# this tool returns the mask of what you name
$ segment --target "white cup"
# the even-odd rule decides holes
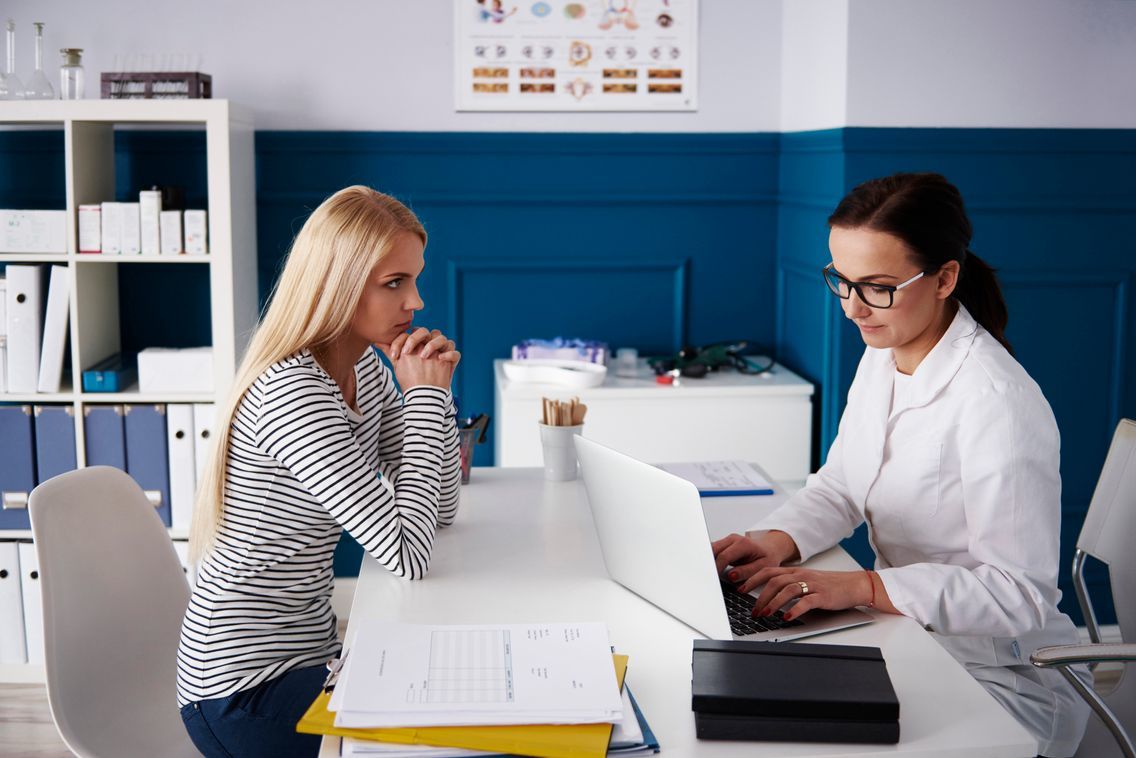
[[[552,481],[565,481],[574,480],[577,475],[577,457],[573,440],[574,435],[581,434],[583,426],[556,426],[546,425],[538,422],[542,443],[545,479]]]
[[[638,373],[638,349],[626,347],[617,349],[615,360],[615,371],[617,376],[635,378]]]

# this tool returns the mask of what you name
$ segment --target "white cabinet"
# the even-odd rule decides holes
[[[0,102],[0,128],[61,130],[63,137],[68,249],[58,254],[18,252],[0,254],[0,269],[7,264],[53,264],[66,267],[69,286],[69,317],[70,371],[64,375],[60,393],[0,394],[0,403],[58,405],[71,409],[75,430],[75,462],[80,467],[87,464],[83,410],[92,405],[194,404],[204,408],[226,397],[258,312],[254,131],[250,112],[224,100],[78,100]],[[204,255],[79,254],[78,249],[78,205],[114,201],[116,184],[114,135],[117,128],[201,130],[205,133],[209,253]],[[188,393],[140,393],[136,384],[116,393],[83,392],[81,385],[81,371],[121,350],[119,270],[122,264],[164,267],[175,287],[181,273],[207,271],[210,327],[214,374],[212,391]],[[0,680],[42,677],[42,668],[29,665],[0,667]],[[29,530],[0,530],[0,539],[29,539]],[[152,317],[177,323],[178,313],[155,313]],[[22,207],[34,207],[34,199]]]
[[[602,386],[576,391],[556,386],[513,382],[504,376],[502,360],[495,361],[495,463],[500,466],[542,466],[542,455],[538,429],[542,397],[564,399],[577,396],[588,406],[584,436],[650,463],[736,459],[752,460],[762,466],[770,478],[790,485],[804,480],[810,472],[813,385],[776,363],[770,372],[748,376],[728,369],[699,379],[682,379],[680,387],[660,385],[642,360],[635,378],[618,377],[610,370]]]

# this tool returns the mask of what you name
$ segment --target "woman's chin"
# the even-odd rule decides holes
[[[879,349],[883,349],[893,347],[890,335],[881,330],[873,332],[866,332],[861,329],[861,336],[864,342],[867,346]]]

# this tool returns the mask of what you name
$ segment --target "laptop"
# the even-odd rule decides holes
[[[785,641],[865,624],[874,620],[870,615],[855,609],[836,611],[811,610],[801,618],[785,622],[779,615],[757,619],[750,616],[757,594],[741,594],[718,576],[698,489],[691,482],[577,435],[574,441],[606,568],[612,579],[709,638],[722,640]]]

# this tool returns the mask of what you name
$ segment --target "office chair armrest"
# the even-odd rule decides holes
[[[1045,647],[1035,651],[1030,658],[1032,664],[1040,668],[1064,666],[1079,663],[1119,662],[1136,661],[1136,644],[1114,643],[1116,644],[1100,643],[1096,644],[1076,644]]]

